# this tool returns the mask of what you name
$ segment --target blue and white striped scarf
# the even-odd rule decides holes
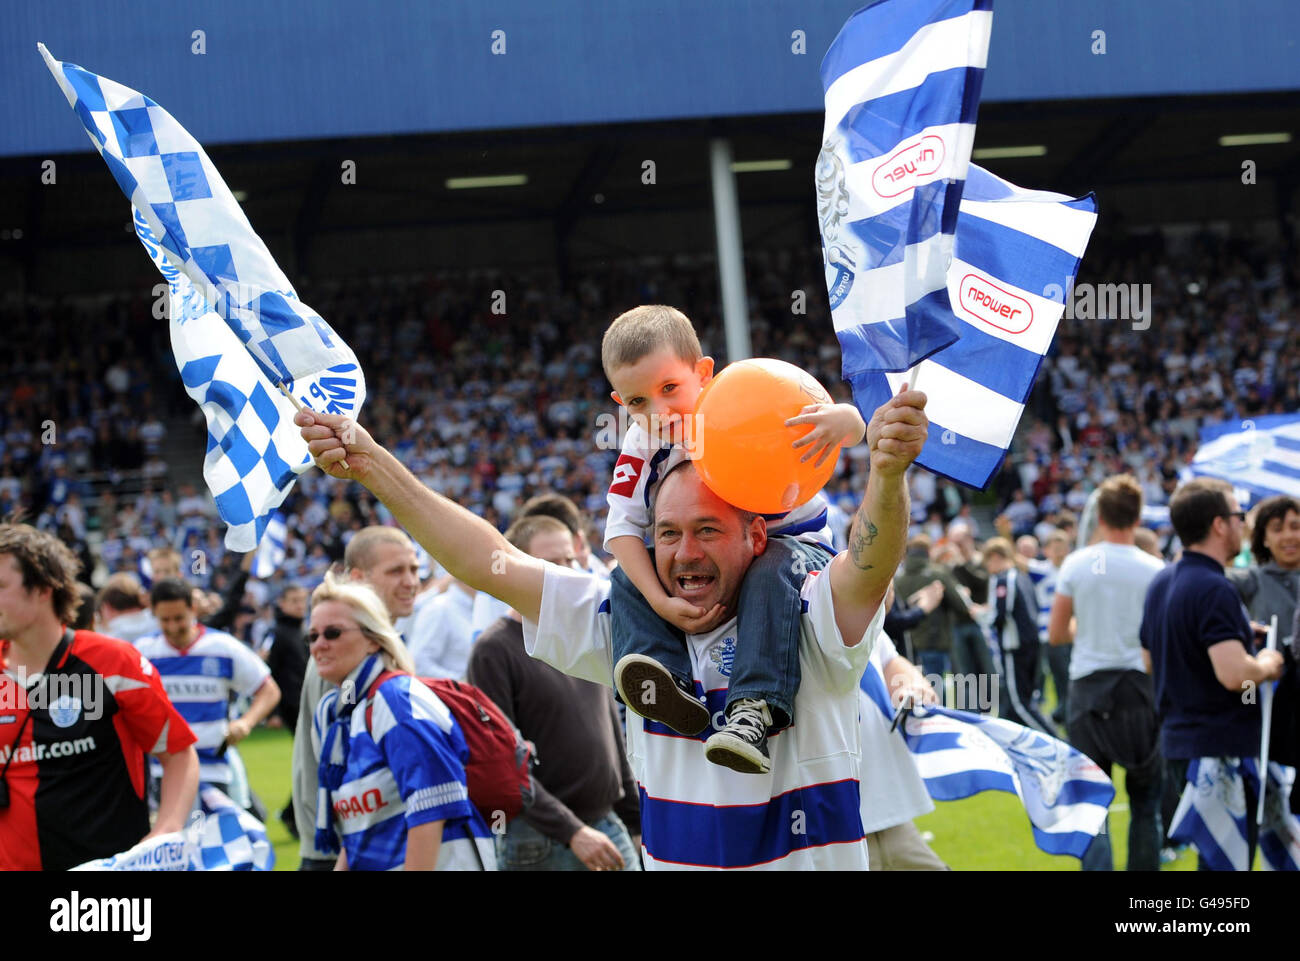
[[[333,821],[332,795],[343,783],[348,758],[352,712],[369,696],[373,683],[386,669],[380,654],[376,653],[368,656],[346,677],[338,689],[328,692],[318,704],[315,723],[323,732],[318,772],[319,780],[315,845],[318,850],[334,853],[340,852],[340,843]]]

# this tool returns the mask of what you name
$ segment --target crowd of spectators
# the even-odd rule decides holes
[[[676,257],[611,263],[580,273],[565,291],[551,270],[301,282],[299,292],[353,346],[367,374],[368,398],[362,419],[419,477],[504,530],[525,498],[548,489],[569,495],[594,519],[588,542],[600,545],[606,481],[617,453],[619,416],[599,364],[599,338],[610,318],[638,302],[680,305],[694,321],[706,351],[726,363],[715,266],[711,259]],[[1140,480],[1147,504],[1165,504],[1194,453],[1201,424],[1300,409],[1300,259],[1277,241],[1204,233],[1175,243],[1161,235],[1095,237],[1078,282],[1151,284],[1149,314],[1139,318],[1064,318],[1003,468],[982,496],[920,469],[911,474],[914,532],[942,542],[948,523],[960,517],[980,540],[994,533],[1045,539],[1065,512],[1081,513],[1090,492],[1106,477],[1128,471]],[[144,571],[147,550],[165,544],[181,551],[185,576],[218,594],[232,581],[241,559],[224,551],[224,527],[198,477],[204,423],[179,383],[165,333],[146,292],[81,301],[29,297],[0,303],[0,320],[12,337],[0,399],[0,514],[15,511],[74,546],[96,584],[115,571]],[[751,251],[746,260],[753,353],[788,360],[812,372],[840,402],[850,400],[827,317],[819,250],[808,248]],[[269,586],[253,588],[247,604],[269,617],[271,600],[285,582],[314,587],[354,531],[390,518],[358,485],[337,485],[313,471],[301,477],[287,503],[289,557]],[[867,464],[865,445],[845,451],[826,490],[831,502],[851,513]],[[997,530],[981,530],[972,504],[984,505],[998,515]],[[165,455],[193,449],[193,463],[168,463]]]

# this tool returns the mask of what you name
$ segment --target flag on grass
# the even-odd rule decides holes
[[[365,381],[354,353],[319,315],[300,301],[201,146],[173,117],[145,95],[74,65],[56,61],[41,44],[37,47],[122,191],[130,199],[135,230],[169,285],[171,344],[187,391],[205,412],[209,435],[203,473],[227,528],[226,547],[243,553],[252,550],[298,474],[311,467],[311,459],[292,421],[294,407],[280,392],[281,384],[307,407],[356,417],[365,399]]]
[[[1256,816],[1255,805],[1247,803],[1246,788],[1259,797],[1259,765],[1256,758],[1196,758],[1188,764],[1187,781],[1169,831],[1170,841],[1194,844],[1206,866],[1220,871],[1249,869],[1248,825]],[[1290,810],[1290,795],[1296,775],[1294,768],[1270,762],[1268,766],[1268,789],[1265,796],[1264,821],[1259,830],[1258,847],[1266,870],[1300,871],[1300,822]]]
[[[205,784],[199,791],[199,808],[186,830],[160,836],[141,842],[123,853],[83,864],[70,870],[79,871],[268,871],[274,869],[275,857],[263,824],[250,814],[240,809],[221,790]]]
[[[949,301],[960,330],[960,338],[920,363],[914,387],[926,393],[930,432],[917,463],[931,471],[983,490],[997,472],[1007,452],[1044,357],[1050,347],[1096,220],[1095,197],[1073,198],[1056,193],[1022,189],[972,164],[960,205],[953,259],[946,276]],[[910,374],[870,372],[851,378],[856,404],[867,418],[908,380]]]
[[[991,789],[1016,794],[1026,808],[1036,845],[1047,854],[1082,857],[1105,823],[1107,810],[1116,793],[1109,777],[1090,759],[1064,742],[1012,722],[936,706],[928,706],[907,716],[901,731],[932,799],[941,801],[960,800]],[[860,685],[879,711],[892,720],[893,710],[885,682],[875,664],[869,664]]]
[[[830,47],[821,65],[826,111],[822,146],[816,169],[816,187],[827,284],[834,326],[843,350],[844,377],[852,383],[873,370],[904,371],[957,338],[946,279],[970,155],[992,21],[990,0],[886,0],[850,16]]]

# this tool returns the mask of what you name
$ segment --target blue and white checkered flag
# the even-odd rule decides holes
[[[936,706],[928,706],[908,716],[902,726],[904,738],[932,799],[943,801],[959,800],[990,789],[1016,794],[1026,808],[1036,845],[1047,854],[1082,857],[1105,823],[1107,810],[1116,793],[1110,779],[1094,762],[1066,743],[1012,722]],[[861,682],[862,689],[885,717],[892,720],[893,710],[885,682],[874,662],[869,664]]]
[[[928,395],[926,412],[932,427],[917,464],[969,486],[983,489],[995,475],[1008,450],[1042,362],[1052,342],[1096,219],[1096,202],[1091,194],[1078,199],[1055,193],[1021,189],[971,163],[960,205],[953,259],[946,272],[949,301],[960,329],[960,338],[920,363],[914,386]],[[908,373],[871,373],[853,379],[855,404],[868,416],[910,379]]]
[[[187,830],[159,836],[141,842],[125,852],[77,866],[72,871],[269,871],[274,869],[275,855],[262,823],[246,811],[241,810],[219,789],[206,784],[200,788],[198,813]]]
[[[904,371],[957,338],[946,279],[970,156],[992,22],[991,0],[885,0],[853,13],[831,45],[821,65],[826,111],[822,146],[815,176],[827,285],[834,326],[843,350],[843,377],[856,387],[859,378],[875,370]]]
[[[313,464],[293,422],[294,405],[280,393],[281,385],[307,407],[356,417],[365,399],[365,381],[354,353],[323,319],[302,302],[254,230],[200,144],[163,109],[142,94],[74,65],[55,61],[42,44],[37,47],[122,190],[131,200],[136,232],[170,286],[172,346],[187,391],[205,412],[209,434],[203,473],[227,528],[226,547],[239,553],[254,550],[274,510],[290,491],[294,478]]]
[[[1249,870],[1248,823],[1256,814],[1254,806],[1248,805],[1245,789],[1248,784],[1257,798],[1259,790],[1258,760],[1251,758],[1199,758],[1188,763],[1186,784],[1169,830],[1170,841],[1195,844],[1204,863],[1214,870]],[[1268,790],[1265,796],[1264,820],[1259,829],[1258,846],[1265,869],[1292,871],[1300,869],[1300,822],[1290,810],[1290,795],[1297,774],[1294,769],[1271,761],[1268,766]]]

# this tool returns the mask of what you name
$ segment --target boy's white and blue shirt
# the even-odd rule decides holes
[[[683,445],[659,445],[640,425],[632,424],[627,430],[607,495],[608,510],[604,535],[604,546],[607,551],[612,539],[621,536],[635,536],[644,540],[649,536],[653,523],[653,505],[663,478],[690,456]],[[769,535],[790,536],[832,549],[834,538],[830,524],[829,503],[823,493],[818,493],[806,503],[782,514],[765,515]]]
[[[867,870],[868,856],[860,809],[861,743],[858,684],[883,625],[883,605],[855,647],[845,646],[836,623],[829,577],[814,572],[806,576],[801,593],[804,605],[799,646],[801,683],[795,702],[796,723],[768,738],[772,772],[766,775],[741,774],[706,761],[702,742],[723,725],[729,666],[737,632],[734,619],[710,633],[686,637],[696,693],[706,700],[714,725],[696,737],[685,737],[662,725],[627,713],[627,747],[630,765],[640,790],[643,856],[647,870]],[[547,564],[538,623],[523,621],[527,653],[573,676],[611,687],[613,674],[608,580]]]
[[[469,798],[465,767],[470,755],[462,731],[450,711],[431,689],[409,675],[399,673],[371,692],[374,681],[384,669],[378,655],[365,658],[339,688],[330,689],[317,705],[312,737],[320,763],[321,800],[318,804],[318,838],[342,845],[350,870],[396,870],[404,865],[408,829],[439,820],[444,824],[437,870],[495,870],[495,846],[486,822]],[[373,693],[369,731],[366,722],[366,700]]]
[[[251,649],[230,634],[199,624],[197,640],[182,651],[172,646],[160,632],[140,638],[133,644],[158,672],[169,698],[195,734],[200,768],[200,781],[220,785],[230,784],[233,776],[231,752],[237,753],[233,746],[227,749],[225,758],[216,754],[226,736],[231,702],[235,697],[251,697],[271,675],[268,667]]]

